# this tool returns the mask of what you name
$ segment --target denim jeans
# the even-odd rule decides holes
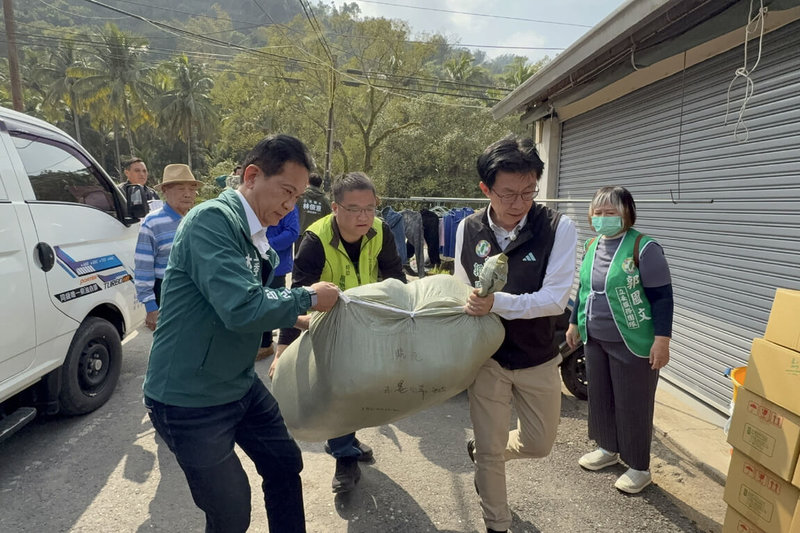
[[[335,459],[351,457],[357,457],[361,455],[361,450],[357,447],[358,443],[355,433],[350,434],[327,440],[327,443],[330,448],[330,453]]]
[[[261,478],[270,532],[305,533],[305,523],[300,472],[303,466],[300,449],[288,433],[276,401],[257,376],[252,386],[242,400],[218,406],[191,408],[166,405],[145,396],[144,402],[156,431],[175,455],[186,477],[194,502],[206,514],[206,533],[234,533],[247,531],[250,523],[251,491],[247,476],[234,450],[234,444],[238,444],[254,463]]]

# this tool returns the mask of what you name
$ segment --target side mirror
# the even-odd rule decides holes
[[[149,211],[149,206],[146,200],[146,194],[143,186],[139,185],[130,185],[125,188],[126,194],[127,209],[129,216],[136,219],[140,219],[145,217]]]

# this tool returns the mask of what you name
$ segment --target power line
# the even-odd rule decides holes
[[[332,65],[333,65],[334,61],[332,52],[325,38],[324,33],[311,7],[310,3],[306,6],[303,0],[298,0],[311,26],[318,38]]]
[[[440,80],[444,87],[439,87],[429,82],[418,83],[419,88],[391,85],[391,86],[376,84],[371,81],[367,83],[356,81],[344,81],[344,85],[353,86],[369,85],[376,88],[448,96],[495,101],[499,100],[465,88],[463,94],[449,91],[457,90],[461,87],[469,87],[474,85]],[[54,46],[50,43],[44,44],[40,41],[70,42],[77,44],[86,44],[90,45],[103,44],[99,41],[53,37],[44,35],[24,34],[16,34],[22,37],[20,44],[52,50]],[[182,53],[190,57],[205,56],[203,52],[176,51],[168,49],[148,48],[148,52],[173,57]],[[253,72],[244,72],[235,70],[227,66],[217,66],[205,64],[202,68],[215,72],[237,74],[244,76],[252,76]],[[301,83],[305,80],[283,76],[262,76],[266,78],[281,80],[291,83]],[[163,62],[148,61],[145,55],[142,62],[155,66],[163,65]],[[510,89],[489,87],[491,89],[506,90]],[[57,43],[55,48],[62,48]],[[402,78],[402,76],[392,76],[396,78]],[[0,42],[7,42],[1,38]],[[255,58],[246,58],[255,61]],[[431,87],[438,90],[429,90]],[[27,40],[23,39],[38,39],[36,40]],[[434,77],[430,80],[438,80]]]
[[[43,0],[39,0],[39,2],[54,10],[70,15],[88,19],[103,20],[121,20],[126,17],[105,17],[93,16],[85,15],[62,9],[58,7]]]
[[[507,16],[487,14],[435,8],[426,7],[392,3],[374,0],[354,0],[359,3],[366,3],[423,10],[429,11],[449,13],[483,17],[529,22],[545,24],[568,26],[576,27],[591,28],[591,25],[563,22],[541,20]]]
[[[132,17],[150,24],[168,33],[178,33],[185,37],[190,36],[195,38],[195,40],[212,44],[222,47],[235,49],[276,59],[293,61],[299,63],[320,64],[315,62],[273,54],[256,49],[208,37],[203,35],[149,19],[140,15],[123,10],[95,0],[83,0],[87,2]]]
[[[494,90],[511,91],[512,89],[479,84],[473,84],[465,82],[461,82],[456,80],[448,80],[434,77],[408,76],[393,74],[382,73],[373,71],[362,71],[354,69],[347,69],[346,73],[367,76],[383,76],[399,78],[404,78],[431,82],[447,84],[456,84],[468,87],[484,88]]]

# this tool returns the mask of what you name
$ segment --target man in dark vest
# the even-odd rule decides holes
[[[456,235],[455,276],[476,288],[486,258],[502,252],[508,256],[508,281],[502,291],[479,298],[477,288],[469,298],[465,309],[469,315],[481,316],[493,312],[500,316],[506,329],[506,338],[499,349],[480,370],[469,390],[470,412],[475,438],[468,442],[467,449],[476,466],[475,485],[480,496],[484,520],[489,533],[507,531],[512,521],[506,493],[505,460],[543,457],[549,454],[555,440],[560,414],[561,387],[558,372],[559,359],[554,340],[555,317],[563,312],[568,301],[574,275],[577,234],[574,223],[567,217],[534,202],[544,166],[531,139],[511,136],[491,144],[477,160],[481,191],[490,199],[490,206],[469,216],[459,224]],[[509,433],[508,428],[513,403],[518,416],[518,427]]]
[[[311,173],[309,177],[309,184],[298,201],[297,205],[300,217],[300,235],[296,241],[295,252],[299,249],[299,245],[306,230],[315,222],[331,213],[331,204],[327,194],[322,189],[322,179],[317,173]]]

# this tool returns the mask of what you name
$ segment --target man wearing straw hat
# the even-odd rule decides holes
[[[162,182],[155,187],[165,197],[165,202],[161,208],[149,213],[141,224],[135,252],[135,269],[134,273],[137,298],[145,307],[147,313],[145,323],[149,329],[155,330],[160,302],[161,286],[175,234],[182,218],[194,204],[199,184],[188,166],[183,164],[170,164],[165,167]]]

